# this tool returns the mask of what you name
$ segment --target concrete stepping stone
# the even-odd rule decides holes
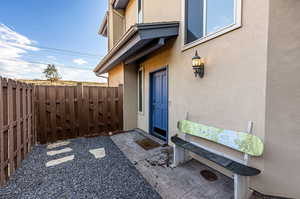
[[[71,161],[74,159],[74,155],[70,155],[72,156],[66,156],[66,157],[53,160],[50,161],[46,163],[46,167],[50,167],[58,165],[66,162]]]
[[[65,141],[63,142],[59,142],[51,144],[50,143],[47,147],[47,149],[52,149],[63,146],[70,144],[70,142],[69,141]]]
[[[105,149],[103,148],[97,148],[99,149],[93,149],[88,151],[92,154],[93,154],[96,159],[100,159],[105,157],[106,156]]]
[[[48,156],[52,156],[64,153],[71,152],[72,150],[72,148],[63,148],[65,149],[58,150],[48,151],[47,154]]]

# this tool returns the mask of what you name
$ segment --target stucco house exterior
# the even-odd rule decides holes
[[[222,128],[246,131],[248,120],[253,122],[253,134],[261,138],[265,147],[264,156],[250,159],[250,165],[263,171],[260,175],[250,178],[250,187],[255,190],[264,194],[292,198],[300,198],[300,77],[300,0],[136,0],[109,0],[109,7],[98,33],[108,38],[108,52],[94,70],[97,75],[109,73],[109,86],[124,84],[124,130],[138,128],[156,136],[172,145],[170,137],[180,133],[177,128],[177,121],[184,119],[188,113],[190,120]],[[236,158],[242,158],[243,154],[210,142],[194,137],[195,142]],[[195,77],[191,61],[196,52],[205,59],[205,72],[203,78]],[[194,156],[199,160],[229,176],[233,174],[211,163]]]

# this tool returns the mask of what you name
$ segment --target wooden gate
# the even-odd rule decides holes
[[[119,131],[123,129],[123,86],[115,87],[107,87],[85,86],[79,85],[77,86],[37,86],[35,89],[35,102],[37,121],[37,140],[42,144],[59,140],[80,137],[86,137],[104,135],[108,135],[109,132]]]

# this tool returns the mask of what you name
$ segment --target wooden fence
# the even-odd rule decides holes
[[[33,102],[33,86],[8,79],[0,78],[0,185],[3,185],[8,179],[11,174],[21,165],[21,161],[25,158],[27,153],[31,151],[32,147],[35,143],[36,138],[34,120],[34,107],[32,106]]]
[[[123,127],[123,87],[107,87],[85,86],[80,85],[76,86],[37,86],[35,89],[35,103],[37,119],[37,138],[38,142],[43,143],[54,142],[58,140],[80,137],[84,137],[104,135],[108,135],[109,132],[120,131]]]
[[[123,86],[116,87],[76,86],[35,86],[0,77],[0,186],[5,184],[12,173],[19,167],[27,154],[37,142],[44,143],[54,142],[58,140],[80,137],[86,137],[104,135],[109,135],[109,133],[123,130]]]

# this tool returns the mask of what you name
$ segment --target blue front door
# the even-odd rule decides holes
[[[158,137],[166,141],[167,141],[168,121],[168,96],[167,71],[168,70],[164,69],[156,72],[151,73],[150,80],[150,114],[150,131],[153,135]]]

